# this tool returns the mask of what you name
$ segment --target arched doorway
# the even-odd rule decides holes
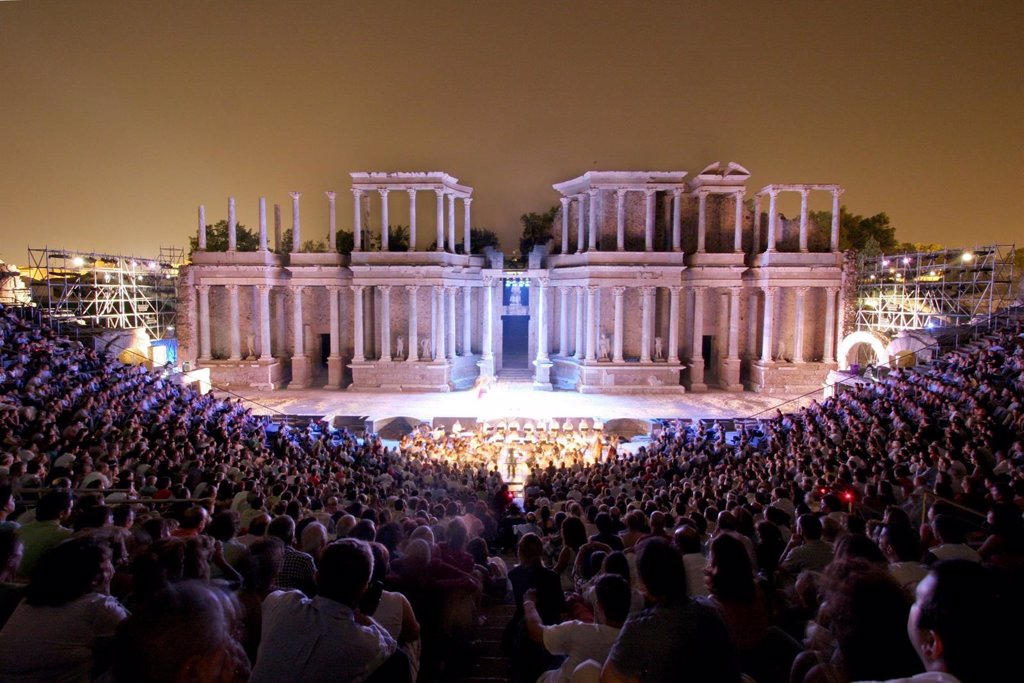
[[[857,331],[848,335],[840,342],[837,354],[838,366],[840,370],[847,370],[854,364],[864,367],[868,365],[883,365],[888,364],[890,356],[886,348],[889,341],[871,332],[865,331]]]
[[[502,315],[502,367],[506,369],[521,368],[529,368],[529,315]]]

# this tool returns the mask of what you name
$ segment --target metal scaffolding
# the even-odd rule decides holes
[[[29,268],[22,278],[31,279],[30,287],[33,301],[45,318],[81,335],[108,329],[144,329],[152,339],[172,337],[174,332],[178,268],[184,263],[184,249],[161,248],[159,259],[148,259],[131,256],[90,253],[46,248],[40,249],[28,248]]]
[[[954,249],[886,255],[865,259],[859,264],[856,292],[856,329],[879,332],[891,336],[902,330],[937,329],[971,324],[1010,304],[1013,299],[1013,259],[1014,245],[990,245],[971,249]]]

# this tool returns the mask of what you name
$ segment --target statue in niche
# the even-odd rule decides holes
[[[430,360],[430,343],[429,339],[423,339],[420,343],[420,348],[421,352],[420,357],[423,360]]]
[[[255,343],[255,336],[251,332],[246,335],[246,359],[252,359],[256,358]]]
[[[396,339],[395,348],[395,357],[400,359],[404,357],[405,353],[405,339],[403,335],[399,334]]]
[[[522,306],[521,292],[521,288],[518,284],[514,284],[511,289],[509,303],[510,306]]]
[[[656,336],[654,342],[654,360],[662,360],[664,356],[663,341],[662,336]]]
[[[602,333],[599,342],[599,360],[611,360],[609,339],[607,334]]]

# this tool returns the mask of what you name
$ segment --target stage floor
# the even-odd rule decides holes
[[[803,396],[712,391],[697,394],[633,396],[584,394],[562,391],[536,391],[527,383],[498,383],[489,393],[478,399],[476,390],[445,393],[387,393],[338,391],[318,389],[263,391],[242,390],[236,393],[217,392],[221,397],[242,396],[258,414],[284,413],[293,415],[342,416],[360,416],[373,420],[398,416],[413,417],[428,421],[436,417],[474,417],[479,419],[568,417],[607,420],[618,418],[654,419],[661,418],[744,418],[773,416],[777,408],[785,412],[794,411],[822,394]]]

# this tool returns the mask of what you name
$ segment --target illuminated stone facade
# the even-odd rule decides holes
[[[823,231],[808,219],[811,192],[829,193],[834,216],[842,190],[834,184],[767,185],[745,203],[748,172],[739,165],[715,163],[688,180],[685,172],[592,172],[553,186],[561,198],[552,241],[534,250],[521,271],[504,270],[502,253],[469,254],[472,190],[445,173],[352,173],[354,247],[352,253],[301,253],[300,195],[292,193],[292,252],[268,250],[265,203],[260,201],[260,251],[205,252],[205,231],[200,227],[200,247],[181,280],[181,357],[210,369],[215,385],[401,391],[468,389],[478,378],[511,374],[515,365],[528,367],[536,389],[560,388],[585,392],[668,393],[717,387],[732,391],[799,391],[819,388],[835,359],[842,272],[836,222]],[[394,192],[408,202],[409,250],[392,251],[387,231]],[[799,194],[799,217],[787,221],[780,214],[780,194]],[[329,244],[337,240],[334,193],[326,193],[330,208]],[[437,237],[428,250],[418,246],[431,235]],[[234,201],[230,201],[229,224],[234,225]]]

